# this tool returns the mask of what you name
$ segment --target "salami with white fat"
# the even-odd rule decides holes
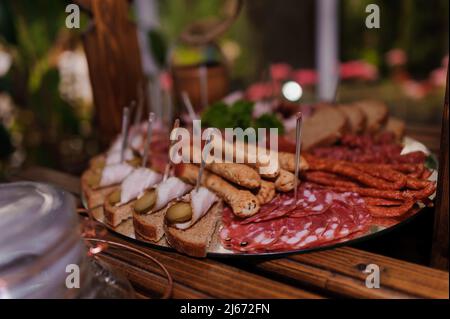
[[[364,201],[358,194],[349,192],[338,193],[306,184],[302,184],[299,188],[298,198],[296,202],[292,193],[278,195],[270,202],[262,207],[259,213],[247,219],[241,219],[235,216],[228,207],[223,212],[223,226],[220,233],[221,240],[224,247],[235,251],[253,253],[260,252],[283,251],[312,248],[339,241],[361,231],[365,231],[370,223],[371,216],[365,205]]]

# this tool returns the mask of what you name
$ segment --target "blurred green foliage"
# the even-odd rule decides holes
[[[223,102],[217,102],[208,107],[202,114],[201,119],[204,124],[213,127],[225,129],[226,128],[240,128],[245,129],[250,127],[255,129],[260,128],[278,128],[278,133],[283,134],[284,130],[283,124],[281,122],[274,114],[264,114],[259,117],[255,118],[252,115],[254,107],[254,103],[246,100],[239,100],[229,106]]]
[[[57,167],[60,163],[59,143],[67,136],[79,134],[79,119],[73,107],[66,103],[60,96],[58,87],[60,82],[55,53],[58,49],[58,41],[62,34],[69,31],[64,27],[66,17],[65,8],[68,2],[64,1],[41,0],[37,1],[18,1],[0,0],[0,44],[13,56],[13,65],[7,75],[0,80],[0,90],[9,94],[12,98],[17,109],[17,123],[13,124],[23,138],[22,143],[27,152],[27,160],[40,164]]]

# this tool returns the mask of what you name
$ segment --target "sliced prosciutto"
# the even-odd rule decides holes
[[[133,166],[126,163],[119,163],[116,164],[105,166],[102,172],[101,180],[99,186],[104,187],[113,185],[121,183],[134,169]]]
[[[218,201],[218,197],[213,193],[204,187],[200,187],[197,191],[195,189],[191,192],[186,200],[189,200],[192,208],[192,218],[188,222],[180,223],[175,223],[174,226],[179,229],[188,229],[193,225],[202,217],[207,213],[214,203]]]
[[[125,204],[132,200],[137,198],[143,194],[145,190],[155,185],[161,181],[162,175],[148,168],[141,167],[134,170],[131,174],[126,177],[121,186],[121,194],[120,205]]]
[[[183,182],[179,178],[175,177],[169,177],[168,179],[159,184],[156,190],[157,196],[156,203],[152,211],[153,212],[157,211],[165,207],[169,202],[182,196],[189,192],[192,188],[192,186]]]
[[[356,233],[366,231],[371,221],[371,216],[367,209],[363,200],[355,193],[348,192],[344,193],[338,193],[319,188],[312,188],[309,184],[299,186],[298,199],[296,203],[292,194],[279,195],[266,205],[262,207],[259,213],[249,219],[240,219],[233,214],[228,207],[223,211],[223,227],[220,233],[221,243],[228,249],[241,252],[260,252],[283,251],[312,248],[339,241]]]

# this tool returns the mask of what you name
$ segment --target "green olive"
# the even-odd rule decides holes
[[[87,176],[87,181],[88,185],[92,188],[98,187],[100,183],[101,179],[101,171],[97,171],[93,173],[92,174]]]
[[[156,201],[156,192],[153,188],[152,190],[146,191],[142,197],[137,200],[134,206],[134,210],[138,213],[144,213],[150,210],[155,205]]]
[[[108,196],[108,200],[111,205],[114,205],[120,202],[121,198],[121,192],[120,188],[119,188],[114,191]]]
[[[180,223],[189,221],[192,217],[192,209],[190,203],[182,202],[178,202],[170,207],[167,211],[165,216],[166,220],[170,223]]]
[[[127,161],[127,163],[134,167],[139,167],[142,163],[142,159],[139,157],[135,157],[132,159]]]

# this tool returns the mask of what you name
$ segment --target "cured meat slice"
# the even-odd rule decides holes
[[[339,193],[319,188],[313,188],[309,185],[301,185],[297,202],[293,198],[293,194],[280,194],[267,204],[261,207],[261,211],[253,217],[243,220],[234,216],[229,208],[225,209],[223,215],[223,226],[220,235],[223,246],[231,250],[252,253],[256,252],[287,251],[321,246],[328,243],[337,242],[357,232],[364,232],[370,223],[371,216],[366,207],[363,199],[356,194],[351,192]]]

